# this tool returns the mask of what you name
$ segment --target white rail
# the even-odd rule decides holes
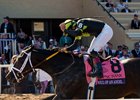
[[[16,45],[17,47],[16,43],[16,39],[14,34],[12,33],[0,33],[0,51],[1,55],[2,53],[6,54],[7,53],[10,59],[14,54],[17,54],[17,49]],[[4,36],[4,37],[3,38],[3,36]]]

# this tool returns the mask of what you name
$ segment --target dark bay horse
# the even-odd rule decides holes
[[[73,55],[60,52],[59,51],[58,49],[52,50],[37,50],[32,47],[30,47],[23,51],[22,51],[16,60],[15,63],[6,77],[10,82],[20,82],[29,72],[34,71],[35,68],[39,68],[45,71],[51,75],[52,76],[55,88],[55,95],[54,99],[86,99],[88,86],[85,75],[85,69],[83,59]],[[140,59],[130,59],[126,60],[121,61],[124,65],[125,70],[126,74],[126,84],[120,85],[105,85],[101,86],[97,85],[95,89],[94,99],[95,98],[107,99],[110,98],[119,98],[124,97],[128,95],[134,94],[140,97]]]

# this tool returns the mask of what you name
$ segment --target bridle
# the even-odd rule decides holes
[[[10,72],[12,71],[13,74],[17,82],[19,83],[24,77],[23,71],[26,66],[27,62],[29,61],[30,66],[33,72],[33,73],[37,73],[36,72],[35,68],[40,65],[46,61],[50,59],[59,53],[61,51],[58,51],[54,53],[48,57],[46,58],[42,61],[33,67],[33,65],[31,61],[31,52],[28,53],[24,51],[21,52],[27,55],[23,63],[21,68],[19,69],[15,68],[14,65],[12,66]],[[65,72],[67,70],[75,63],[73,54],[71,54],[73,61],[68,67],[59,72],[53,74],[56,75],[61,74]],[[15,71],[19,72],[16,74]]]
[[[28,61],[29,61],[30,66],[33,72],[35,72],[35,70],[31,61],[31,52],[28,53],[24,51],[21,52],[27,55],[23,63],[21,68],[19,69],[15,68],[13,64],[10,71],[11,73],[11,70],[17,82],[20,82],[24,77],[23,73],[22,73],[24,69],[25,68]],[[15,71],[19,72],[16,74]]]

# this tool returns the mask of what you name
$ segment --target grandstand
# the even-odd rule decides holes
[[[120,12],[116,13],[112,12],[108,12],[108,10],[105,6],[106,2],[102,2],[99,0],[97,0],[99,6],[104,9],[105,12],[106,10],[106,14],[107,12],[110,17],[111,15],[111,18],[115,19],[115,20],[119,26],[121,26],[122,29],[123,28],[121,35],[118,36],[123,36],[123,40],[125,40],[121,43],[126,44],[131,50],[133,47],[134,43],[140,40],[140,30],[132,29],[130,28],[131,22],[131,21],[133,18],[134,14],[140,15],[140,1],[136,0],[132,0],[132,2],[127,2],[123,4],[127,4],[129,8],[130,9],[134,12],[130,13],[124,13]],[[114,3],[118,3],[120,1],[118,0],[113,0]],[[117,27],[116,28],[117,30],[121,30],[120,27]],[[114,34],[118,34],[118,32],[114,32]],[[120,40],[120,37],[118,37],[118,40]],[[115,38],[117,38],[116,35]]]

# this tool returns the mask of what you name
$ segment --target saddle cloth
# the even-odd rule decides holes
[[[116,58],[112,58],[106,61],[102,62],[103,74],[103,78],[96,78],[96,85],[105,85],[120,84],[125,84],[125,73],[123,64]],[[87,83],[90,83],[91,81],[91,76],[90,78],[87,74],[92,70],[92,68],[86,59],[84,62],[85,63],[86,75]]]

